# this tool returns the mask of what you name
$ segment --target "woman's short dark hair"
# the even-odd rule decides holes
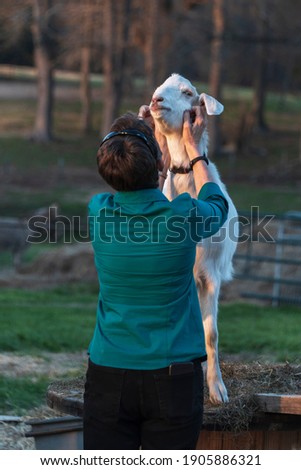
[[[128,112],[114,121],[109,132],[118,132],[131,129],[141,132],[146,136],[148,143],[144,142],[141,138],[131,135],[117,135],[104,142],[100,147],[97,153],[97,161],[99,173],[107,183],[117,191],[132,191],[141,189],[158,188],[158,168],[157,163],[161,156],[160,150],[157,143],[152,130],[143,120],[137,118],[135,114]]]

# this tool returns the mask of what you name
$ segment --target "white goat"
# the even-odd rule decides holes
[[[205,239],[198,245],[197,250],[194,272],[200,302],[205,335],[207,355],[207,381],[211,403],[219,403],[228,401],[227,391],[223,382],[219,365],[218,354],[218,332],[217,325],[218,303],[221,282],[232,280],[232,260],[237,244],[234,233],[229,233],[229,227],[230,221],[236,220],[237,214],[235,207],[227,192],[225,186],[221,181],[215,165],[211,161],[208,168],[212,180],[220,186],[229,204],[229,212],[227,221],[217,235],[212,238]],[[150,111],[156,127],[166,138],[171,159],[171,169],[178,169],[189,168],[189,158],[184,147],[182,137],[183,112],[197,105],[205,106],[207,114],[220,114],[223,110],[223,106],[215,99],[203,93],[199,95],[196,89],[188,80],[177,74],[173,74],[160,86],[155,90],[150,105]],[[168,176],[164,185],[163,192],[170,199],[174,199],[179,193],[188,192],[193,197],[197,197],[194,181],[193,173],[189,172],[184,174],[168,171]],[[208,134],[206,129],[199,143],[200,155],[207,155],[208,143]]]

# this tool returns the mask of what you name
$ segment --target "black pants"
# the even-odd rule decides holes
[[[202,422],[203,412],[203,372],[200,360],[195,360],[192,371],[170,376],[168,368],[148,371],[121,369],[99,366],[89,361],[85,387],[84,402],[84,449],[96,450],[129,449],[195,449]]]

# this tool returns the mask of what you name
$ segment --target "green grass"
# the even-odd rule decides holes
[[[72,351],[78,351],[87,348],[93,332],[97,297],[97,291],[95,285],[88,289],[85,285],[79,286],[75,285],[59,289],[32,292],[14,289],[1,289],[0,294],[1,311],[0,316],[1,329],[0,342],[0,350],[4,351],[28,353],[36,353],[41,350],[45,350],[53,352]]]
[[[0,320],[2,326],[0,340],[0,350],[21,353],[35,353],[40,350],[53,352],[70,351],[77,351],[85,349],[90,341],[94,326],[97,297],[97,285],[74,284],[50,290],[28,291],[12,289],[1,289],[0,294],[0,301],[1,305]],[[295,360],[300,354],[301,307],[284,306],[277,308],[248,304],[238,303],[229,305],[225,304],[220,306],[219,325],[221,347],[224,353],[254,352],[270,354],[277,360]]]
[[[4,288],[0,290],[0,321],[1,325],[0,344],[0,351],[21,354],[47,355],[47,351],[52,352],[74,352],[86,349],[93,333],[98,286],[91,284],[61,285],[51,290],[28,291]],[[301,308],[288,306],[277,308],[239,303],[221,305],[219,317],[220,349],[221,354],[243,354],[253,359],[267,358],[272,361],[300,362]],[[12,378],[0,377],[0,414],[20,413],[45,403],[46,388],[49,384],[49,378],[32,375],[27,377]]]
[[[301,203],[301,193],[295,186],[281,186],[279,187],[254,185],[242,183],[232,183],[228,185],[228,189],[235,204],[238,209],[244,211],[250,211],[251,206],[259,207],[259,212],[262,213],[281,214],[287,211],[293,210],[300,211]]]
[[[233,353],[238,354],[243,352],[258,356],[262,355],[271,357],[278,361],[300,361],[301,357],[301,345],[300,341],[301,321],[301,307],[285,306],[277,308],[247,304],[238,304],[221,305],[219,319],[220,345],[220,351],[223,353]]]
[[[49,379],[46,377],[38,378],[34,377],[13,379],[13,378],[0,377],[0,414],[12,414],[17,415],[26,412],[26,410],[46,404],[45,400],[47,387],[49,384]]]
[[[31,140],[20,137],[12,136],[1,137],[0,158],[0,163],[9,176],[10,166],[20,171],[41,170],[60,165],[64,162],[65,166],[65,171],[68,171],[68,166],[79,167],[94,168],[96,164],[96,154],[99,141],[98,135],[87,137],[72,137],[54,141],[47,143],[33,143]]]
[[[1,216],[14,217],[28,217],[33,215],[34,211],[42,207],[53,207],[53,204],[58,204],[58,209],[54,215],[58,216],[63,215],[71,217],[74,216],[80,216],[84,217],[87,213],[87,205],[91,195],[91,189],[85,188],[76,188],[69,185],[64,185],[60,184],[51,188],[43,190],[27,191],[23,188],[14,187],[5,191],[2,196],[0,202],[0,212]]]
[[[95,314],[98,291],[97,284],[74,284],[66,286],[63,285],[52,290],[34,291],[28,291],[16,289],[0,289],[0,322],[1,326],[0,341],[0,352],[12,352],[19,354],[45,355],[45,351],[54,352],[75,352],[87,349],[92,336],[95,322]],[[50,381],[48,377],[33,376],[14,378],[0,377],[0,414],[21,414],[28,410],[45,403],[46,390]]]

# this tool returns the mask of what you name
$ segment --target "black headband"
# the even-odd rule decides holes
[[[101,143],[99,147],[100,147],[106,142],[110,139],[116,136],[126,136],[128,135],[137,137],[143,140],[149,148],[153,155],[153,151],[147,138],[143,133],[134,129],[126,129],[122,131],[111,132],[105,136]]]

